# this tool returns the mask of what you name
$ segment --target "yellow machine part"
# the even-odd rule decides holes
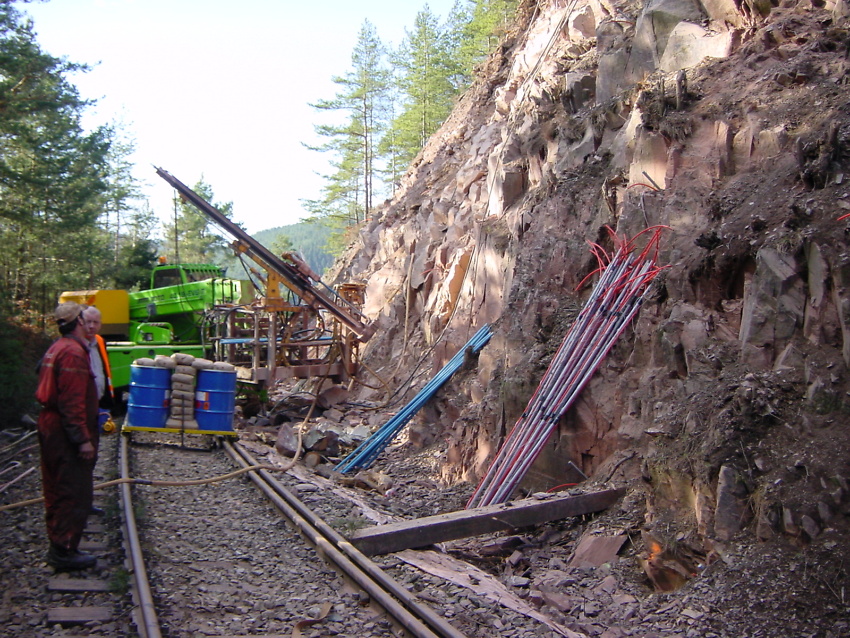
[[[103,327],[100,332],[107,334],[118,332],[125,332],[129,323],[129,298],[127,290],[86,290],[82,291],[71,291],[63,292],[59,298],[59,303],[72,302],[96,307],[101,311]],[[123,330],[118,328],[123,326]]]

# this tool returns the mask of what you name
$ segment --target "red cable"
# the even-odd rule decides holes
[[[556,490],[558,490],[565,487],[570,487],[579,485],[579,483],[566,483],[551,488],[547,490],[546,489],[546,493],[550,493]]]

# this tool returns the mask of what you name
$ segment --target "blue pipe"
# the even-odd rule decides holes
[[[411,402],[352,453],[336,470],[346,472],[356,468],[368,467],[386,446],[425,403],[460,366],[463,362],[465,352],[469,347],[475,352],[479,351],[489,340],[492,333],[486,325],[470,341],[416,396]]]
[[[397,435],[409,421],[439,389],[463,364],[468,349],[477,354],[489,341],[492,335],[492,330],[489,324],[485,324],[417,394],[408,404],[362,443],[335,468],[339,473],[348,473],[355,470],[368,468],[385,448]]]

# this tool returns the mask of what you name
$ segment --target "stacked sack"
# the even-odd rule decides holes
[[[236,368],[227,362],[215,362],[183,353],[175,353],[170,356],[158,355],[153,359],[147,358],[139,358],[132,363],[137,366],[164,368],[170,370],[170,390],[166,390],[163,407],[167,404],[168,408],[167,418],[164,425],[168,428],[178,428],[186,430],[198,430],[199,426],[196,417],[196,403],[202,395],[209,394],[199,392],[196,397],[197,376],[200,370],[207,370],[233,372]]]
[[[171,401],[169,418],[166,423],[166,427],[175,427],[185,429],[199,429],[195,416],[195,392],[198,370],[212,368],[213,362],[206,359],[198,358],[182,353],[175,353],[169,358],[174,365],[171,378]]]

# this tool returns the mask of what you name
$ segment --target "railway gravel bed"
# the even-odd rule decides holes
[[[830,574],[796,567],[790,558],[800,559],[799,549],[781,544],[730,543],[725,554],[677,592],[654,592],[641,569],[637,535],[643,510],[638,492],[601,515],[446,543],[443,554],[460,560],[458,573],[493,576],[512,595],[567,630],[559,635],[552,627],[456,583],[456,574],[440,578],[409,564],[401,553],[374,558],[385,571],[468,637],[523,637],[580,634],[605,638],[632,636],[667,638],[724,638],[794,634],[833,638],[847,633],[845,600],[823,600],[833,614],[819,632],[804,631],[818,615],[808,611],[805,593]],[[300,628],[302,637],[347,636],[362,638],[404,635],[361,592],[350,586],[307,546],[245,476],[197,487],[174,488],[135,486],[136,508],[154,594],[165,636],[290,636],[296,623],[328,613],[321,622]],[[46,584],[55,575],[45,562],[43,507],[36,505],[0,512],[0,636],[137,636],[122,554],[115,490],[95,495],[108,514],[92,524],[104,530],[86,538],[104,543],[96,568],[74,578],[98,578],[111,582],[111,591],[82,594],[51,593]],[[369,523],[372,515],[415,518],[462,508],[472,487],[440,484],[439,465],[445,451],[438,448],[417,451],[403,445],[390,447],[375,468],[390,478],[393,486],[380,492],[331,485],[301,465],[297,475],[276,473],[278,479],[343,536]],[[172,435],[134,433],[135,476],[156,479],[192,479],[216,476],[236,469],[222,449],[201,449],[204,439],[188,437],[195,450],[178,448]],[[14,503],[40,495],[37,446],[33,437],[9,450],[8,443],[23,433],[17,429],[0,435],[1,468],[12,467],[2,483],[31,471],[0,493],[0,504]],[[581,538],[618,534],[631,537],[613,559],[596,567],[570,565]],[[68,627],[48,622],[47,609],[56,606],[111,606],[112,620]],[[116,436],[104,437],[97,480],[116,478]],[[284,463],[271,447],[243,434],[242,442],[261,463]],[[770,614],[747,613],[770,604]]]
[[[103,636],[122,638],[138,635],[131,618],[133,606],[128,587],[129,577],[125,566],[116,491],[95,492],[95,503],[107,512],[104,517],[90,517],[82,544],[95,544],[98,548],[90,550],[98,559],[96,567],[83,573],[66,575],[74,579],[102,580],[108,583],[108,591],[76,593],[50,591],[47,584],[58,575],[45,562],[47,547],[43,505],[37,504],[0,513],[0,636],[39,638],[50,636]],[[40,461],[37,439],[34,434],[18,445],[22,434],[21,430],[6,430],[0,440],[0,449],[6,450],[0,457],[4,467],[17,463],[21,474],[31,467],[35,469],[0,495],[0,504],[10,504],[41,496]],[[48,622],[48,610],[55,608],[94,607],[111,609],[113,619],[71,626]],[[102,436],[99,458],[95,471],[95,483],[103,482],[117,478],[116,464],[118,436]]]
[[[404,634],[361,592],[349,584],[324,562],[245,477],[198,486],[174,488],[135,486],[134,498],[139,499],[139,524],[150,580],[164,636],[195,636],[289,635],[296,624],[316,619],[327,611],[321,622],[300,629],[302,636],[396,636]],[[477,600],[462,588],[424,574],[392,558],[379,559],[394,578],[432,603],[432,608],[468,636],[491,636],[498,627],[507,636],[545,635],[534,621],[504,610],[482,626],[482,611],[494,607],[492,602]],[[234,463],[220,450],[177,448],[175,435],[134,433],[132,450],[134,474],[148,478],[191,480],[222,475],[235,470]],[[328,491],[318,490],[284,473],[276,476],[297,494],[317,515],[343,534],[358,516],[353,503]]]
[[[244,477],[190,487],[134,487],[141,541],[163,636],[195,636],[289,634],[296,623],[318,618],[328,603],[331,608],[320,629],[303,629],[303,636],[340,635],[394,636],[392,626],[350,587],[312,550],[292,527],[288,525],[261,494]],[[170,434],[134,433],[131,465],[134,476],[167,480],[195,480],[223,475],[235,470],[234,464],[222,451],[179,446],[179,437]],[[197,447],[202,439],[197,436],[186,444]]]
[[[375,637],[404,635],[368,597],[337,574],[298,534],[244,476],[199,486],[177,487],[133,486],[134,505],[149,578],[164,636],[290,636],[297,623],[304,638],[327,636]],[[42,506],[34,505],[3,512],[0,617],[0,636],[135,636],[128,574],[123,562],[117,492],[111,489],[96,493],[96,499],[107,511],[107,516],[90,521],[109,538],[109,552],[96,552],[100,561],[92,573],[72,574],[72,578],[98,577],[111,581],[113,591],[73,596],[48,592],[46,583],[57,574],[43,561],[46,550]],[[391,556],[375,558],[388,574],[429,603],[434,610],[467,636],[554,636],[537,622],[472,594],[469,590],[423,572]],[[182,448],[180,437],[170,434],[135,432],[131,449],[132,476],[166,480],[192,480],[218,476],[234,471],[235,465],[221,449],[209,449],[207,437],[187,437]],[[275,475],[330,525],[345,535],[357,526],[362,514],[352,502],[286,474]],[[66,627],[47,620],[47,609],[64,601],[73,606],[104,605],[113,607],[113,620]],[[17,462],[37,469],[7,490],[1,503],[12,503],[39,496],[38,447],[32,441],[14,452]],[[117,478],[117,436],[103,438],[96,483]],[[430,502],[415,498],[407,515],[424,510],[432,513],[442,507],[440,498]],[[320,623],[309,625],[325,613]]]

